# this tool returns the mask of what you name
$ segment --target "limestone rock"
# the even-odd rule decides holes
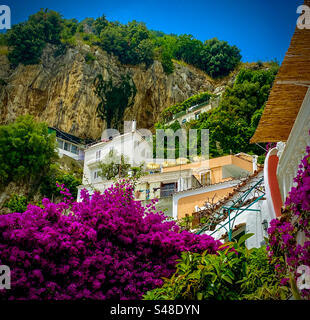
[[[124,120],[137,119],[137,127],[150,129],[158,119],[160,112],[165,108],[175,103],[180,102],[199,92],[208,90],[212,92],[214,88],[208,77],[194,68],[176,63],[174,72],[168,76],[164,73],[161,63],[156,60],[147,70],[144,65],[134,66],[127,66],[120,64],[117,58],[108,54],[99,48],[79,44],[73,48],[69,47],[63,55],[56,56],[56,47],[47,45],[43,53],[40,64],[28,66],[20,65],[15,69],[10,69],[9,64],[5,56],[0,56],[0,85],[0,124],[13,122],[17,116],[24,114],[31,114],[38,120],[47,122],[48,126],[54,126],[64,131],[80,137],[98,139],[105,128],[105,123],[97,117],[96,110],[99,101],[94,92],[94,80],[97,74],[102,74],[104,79],[119,79],[122,74],[130,73],[137,89],[137,93],[133,105],[125,110]],[[94,61],[86,62],[85,57],[88,52],[95,57]]]

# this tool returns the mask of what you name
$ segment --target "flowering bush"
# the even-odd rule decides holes
[[[289,275],[292,274],[292,279],[296,280],[298,276],[297,269],[300,265],[310,266],[310,222],[309,218],[310,208],[310,145],[306,150],[306,155],[302,160],[296,177],[294,181],[297,185],[291,189],[285,203],[285,209],[281,220],[275,219],[271,221],[271,225],[268,230],[269,236],[269,245],[267,248],[271,260],[276,262],[277,271],[283,276],[282,283],[285,284],[289,282]],[[310,298],[310,290],[303,289],[300,294],[305,298]],[[302,233],[305,235],[305,241],[302,243],[298,243],[297,236]]]
[[[163,286],[153,289],[143,296],[145,300],[233,300],[239,300],[243,299],[256,300],[273,300],[286,299],[289,289],[281,285],[274,268],[268,261],[265,247],[248,249],[244,246],[246,239],[254,234],[245,234],[236,242],[225,243],[216,254],[203,254],[187,252],[183,252],[176,271],[171,278],[165,280]]]
[[[185,231],[180,232],[175,222],[167,220],[161,212],[155,212],[155,202],[151,203],[145,208],[137,201],[133,200],[133,187],[125,182],[121,182],[102,193],[94,193],[91,198],[86,191],[82,192],[83,201],[79,203],[73,201],[67,189],[62,186],[62,192],[65,197],[63,202],[56,204],[44,198],[42,208],[29,204],[25,213],[16,213],[0,216],[0,265],[8,265],[11,269],[11,290],[0,290],[0,298],[6,299],[138,299],[149,290],[162,285],[162,277],[170,277],[175,270],[176,262],[184,251],[215,253],[221,243],[206,235],[199,236]]]

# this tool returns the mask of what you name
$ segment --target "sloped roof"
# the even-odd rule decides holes
[[[266,142],[271,142],[286,141],[290,133],[309,86],[310,84],[310,29],[300,29],[296,27],[295,32],[291,40],[290,46],[287,52],[276,78],[264,111],[254,135],[250,141],[251,143]],[[303,4],[310,6],[310,0],[305,0]]]

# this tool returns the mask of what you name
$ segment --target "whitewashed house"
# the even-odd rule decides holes
[[[101,138],[101,141],[87,146],[85,150],[83,175],[83,179],[82,181],[83,185],[79,186],[78,199],[80,202],[80,192],[84,187],[91,193],[95,190],[103,191],[112,185],[112,181],[107,181],[100,177],[100,170],[99,166],[102,161],[107,158],[111,151],[112,153],[119,155],[123,155],[131,166],[138,166],[147,162],[149,162],[153,154],[152,145],[148,141],[149,136],[146,136],[144,130],[136,130],[136,122],[132,120],[130,128],[128,126],[128,121],[125,125],[124,134],[119,134],[118,130],[111,129],[104,131]]]
[[[83,140],[75,136],[65,132],[57,128],[53,127],[49,127],[48,129],[50,134],[51,133],[55,132],[56,136],[57,148],[57,152],[61,158],[64,154],[65,155],[76,160],[81,160],[81,162],[84,158],[84,154],[85,144]]]

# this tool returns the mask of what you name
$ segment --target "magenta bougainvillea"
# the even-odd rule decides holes
[[[271,221],[271,225],[268,230],[269,236],[269,245],[267,248],[270,258],[277,262],[276,267],[279,272],[283,277],[282,281],[283,285],[289,282],[287,276],[289,272],[294,275],[296,279],[301,275],[297,273],[298,266],[310,266],[310,145],[306,150],[306,156],[302,159],[296,178],[294,179],[295,185],[290,191],[285,203],[285,208],[283,216],[281,220],[275,219]],[[300,291],[304,298],[310,299],[310,290],[304,289]],[[298,234],[304,241],[298,241]]]
[[[156,212],[155,203],[148,204],[146,208],[133,198],[133,187],[125,182],[121,182],[102,193],[94,193],[91,198],[86,191],[82,191],[83,202],[74,202],[67,189],[60,185],[65,201],[57,204],[47,199],[42,200],[43,208],[29,204],[25,213],[14,213],[0,216],[0,264],[8,265],[11,269],[11,290],[0,290],[0,299],[138,299],[149,290],[162,285],[162,277],[170,277],[175,270],[176,262],[182,251],[200,252],[207,250],[211,253],[215,253],[221,243],[206,235],[196,235],[186,231],[180,232],[174,221],[170,221],[160,212]]]

